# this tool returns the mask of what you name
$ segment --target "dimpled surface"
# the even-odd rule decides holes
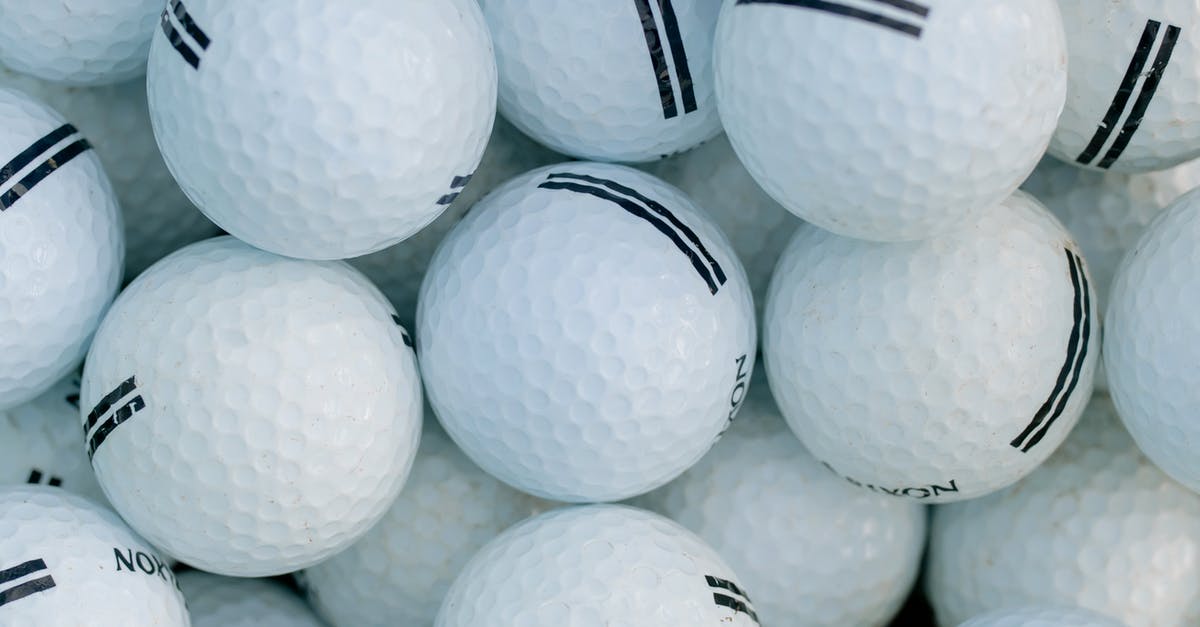
[[[438,244],[467,211],[487,193],[510,178],[538,167],[561,161],[562,157],[530,139],[501,117],[497,117],[489,142],[479,165],[466,188],[439,217],[412,237],[381,251],[349,260],[352,266],[360,270],[377,285],[395,306],[403,324],[408,328],[414,328],[418,295],[423,277]]]
[[[483,9],[494,37],[500,79],[499,108],[515,125],[557,151],[582,158],[604,161],[645,162],[683,151],[717,134],[721,127],[713,92],[712,61],[713,35],[721,0],[622,0],[564,4],[559,0],[482,0]],[[652,61],[652,48],[661,62]]]
[[[122,222],[117,200],[95,152],[87,149],[49,173],[0,214],[0,329],[0,408],[8,408],[32,400],[78,365],[96,328],[115,295],[122,272],[123,247]],[[18,161],[18,156],[65,123],[57,113],[20,92],[0,87],[0,167]],[[79,136],[71,136],[39,153],[0,184],[0,195],[14,189],[44,162]]]
[[[193,244],[167,257],[139,277],[125,290],[99,329],[82,377],[81,414],[96,412],[96,429],[87,428],[92,443],[99,428],[133,408],[97,449],[92,461],[102,487],[122,516],[153,543],[187,564],[221,574],[261,576],[304,568],[348,546],[382,516],[403,485],[417,447],[422,416],[421,393],[414,354],[406,346],[387,300],[360,274],[341,262],[307,262],[266,254],[228,236]],[[132,377],[137,389],[100,401]]]
[[[810,9],[767,3],[737,3],[726,0],[716,37],[717,96],[727,133],[748,170],[771,196],[800,217],[840,234],[872,240],[915,240],[946,232],[971,215],[1002,201],[1029,174],[1046,148],[1064,101],[1067,77],[1067,55],[1060,15],[1053,0],[925,0],[927,19],[869,2],[871,10],[923,26],[919,38],[858,20]]]
[[[719,556],[698,537],[666,518],[635,508],[613,505],[592,505],[555,510],[518,524],[485,546],[469,563],[453,584],[437,616],[437,627],[543,627],[586,627],[616,625],[635,627],[692,625],[697,626],[747,626],[759,624],[748,614],[714,603],[714,592],[746,601],[746,596],[724,588],[711,588],[706,576],[727,581],[743,593],[749,593]]]
[[[607,501],[631,497],[668,482],[704,455],[740,405],[731,399],[732,390],[753,370],[755,335],[752,301],[744,272],[725,236],[680,191],[640,171],[608,164],[566,163],[539,169],[508,182],[480,202],[450,233],[434,255],[419,300],[417,340],[429,402],[445,428],[471,459],[502,481],[543,498],[570,501]],[[616,203],[592,194],[608,194],[645,215],[644,220]],[[633,195],[640,195],[662,210],[653,212]],[[583,191],[538,187],[565,183]],[[716,267],[727,280],[718,285]]]
[[[1111,393],[1125,425],[1146,455],[1169,475],[1193,489],[1200,492],[1200,461],[1194,453],[1200,442],[1200,422],[1195,418],[1200,399],[1195,367],[1200,349],[1200,323],[1195,314],[1200,297],[1200,281],[1194,271],[1200,260],[1200,189],[1185,194],[1158,216],[1124,258],[1115,278],[1106,317],[1105,362]]]
[[[164,561],[113,512],[61,489],[43,486],[0,486],[0,571],[7,571],[0,591],[6,598],[0,609],[0,624],[8,626],[67,627],[88,627],[100,625],[151,625],[165,627],[189,627],[188,613],[171,571]],[[52,586],[32,584],[45,576],[53,580]],[[8,576],[23,572],[14,579]]]
[[[977,500],[935,508],[926,571],[926,591],[941,625],[949,627],[987,610],[1026,604],[1062,604],[1087,608],[1123,620],[1133,627],[1193,625],[1200,621],[1200,498],[1168,478],[1140,453],[1119,422],[1109,399],[1100,393],[1093,398],[1083,419],[1062,448],[1032,475],[1004,491]]]
[[[1137,172],[1163,169],[1200,156],[1200,6],[1192,0],[1127,0],[1097,3],[1092,0],[1059,0],[1070,53],[1069,85],[1066,103],[1049,151],[1065,161],[1076,161],[1102,129],[1108,133],[1095,157],[1083,166],[1098,167],[1130,120],[1140,120],[1110,169],[1118,171]],[[1151,19],[1160,24],[1144,65],[1137,66],[1140,70],[1120,114],[1111,125],[1104,124]],[[1154,71],[1169,27],[1181,28],[1164,70]],[[1135,104],[1145,94],[1152,97],[1140,118],[1134,116]],[[1143,89],[1149,75],[1161,75],[1156,89]]]
[[[107,504],[82,445],[79,427],[79,378],[73,373],[54,385],[42,395],[25,404],[0,412],[0,485],[22,484],[26,483],[58,486],[102,504]]]
[[[852,482],[877,491],[942,503],[976,497],[1006,486],[1030,472],[1060,444],[1078,418],[1091,391],[1100,338],[1094,297],[1075,278],[1068,256],[1078,256],[1077,247],[1061,224],[1032,197],[1019,191],[1003,203],[981,213],[954,232],[922,242],[878,243],[841,237],[808,225],[801,226],[782,256],[769,290],[762,347],[772,390],[794,432],[816,457]]]
[[[218,0],[186,0],[186,12],[211,42],[204,50],[189,36],[181,45],[199,59],[194,69],[160,29],[153,38],[147,75],[151,120],[166,162],[188,196],[212,220],[233,235],[271,252],[314,259],[349,258],[383,249],[415,233],[445,210],[449,197],[476,168],[489,135],[495,111],[496,73],[489,35],[477,4],[470,0],[363,0],[347,4],[312,0],[288,2],[226,2]]]
[[[179,587],[187,601],[193,627],[323,627],[323,623],[299,597],[278,582],[263,579],[223,577],[200,571],[187,571],[178,576]]]
[[[468,560],[484,545],[512,525],[549,507],[549,503],[510,488],[483,472],[460,452],[433,420],[428,422],[407,484],[384,518],[365,536],[348,549],[302,572],[302,581],[315,608],[334,626],[359,627],[432,624],[445,593]]]
[[[758,616],[764,625],[884,626],[902,605],[917,575],[925,540],[926,514],[924,506],[856,489],[823,467],[791,435],[758,371],[755,384],[736,422],[704,458],[675,481],[636,500],[637,504],[672,518],[696,533],[729,561],[753,595]]]
[[[963,623],[958,627],[1126,627],[1124,623],[1109,617],[1087,610],[1079,608],[1036,606],[1030,607],[1008,608],[982,614]]]
[[[746,270],[756,305],[756,320],[760,320],[768,284],[780,254],[801,222],[762,191],[738,159],[726,137],[722,135],[691,151],[645,166],[645,170],[678,187],[692,198],[708,213],[727,236]]]
[[[185,245],[217,234],[219,229],[191,204],[169,172],[158,149],[150,123],[144,77],[113,85],[81,88],[43,81],[0,67],[0,85],[19,89],[46,102],[77,126],[93,145],[118,197],[124,218],[126,251],[124,276],[130,280],[155,261]]]
[[[144,73],[152,33],[165,2],[159,0],[0,0],[0,58],[0,62],[16,70],[47,80],[75,85],[111,84],[139,77]]]

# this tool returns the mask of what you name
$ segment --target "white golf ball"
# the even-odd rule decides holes
[[[141,76],[145,71],[151,38],[166,0],[0,0],[0,63],[46,80],[74,85],[95,85],[117,83]],[[180,0],[171,0],[170,5],[178,5]]]
[[[325,627],[323,623],[299,596],[278,582],[264,579],[226,577],[195,570],[178,574],[179,587],[187,601],[192,627]]]
[[[724,561],[697,536],[670,520],[639,509],[614,505],[590,505],[553,510],[519,524],[487,544],[467,565],[449,590],[435,623],[439,627],[553,627],[595,625],[646,627],[665,625],[728,625],[732,627],[758,625],[756,613],[746,590]]]
[[[0,412],[0,485],[20,484],[24,483],[59,487],[84,496],[103,505],[107,503],[81,443],[79,424],[79,377],[72,374],[51,387],[42,395],[27,403]]]
[[[361,627],[401,625],[431,625],[450,585],[466,563],[484,545],[512,525],[550,507],[550,503],[518,491],[492,478],[467,459],[433,420],[428,422],[406,487],[379,523],[348,549],[300,573],[301,582],[316,610],[332,624]]]
[[[720,0],[629,0],[564,4],[559,0],[482,0],[483,11],[494,36],[499,77],[499,110],[514,124],[539,141],[564,154],[599,161],[645,162],[688,149],[718,134],[721,127],[713,91],[712,46]]]
[[[758,371],[738,420],[705,457],[676,480],[635,500],[636,504],[665,515],[698,534],[728,561],[754,595],[755,608],[763,625],[885,625],[901,607],[917,577],[926,536],[926,508],[918,504],[857,489],[830,472],[808,453],[789,431]]]
[[[718,228],[678,190],[640,171],[609,164],[565,163],[535,170],[504,184],[475,206],[442,242],[427,271],[419,302],[417,341],[429,401],[443,426],[474,462],[509,485],[548,499],[585,502],[619,500],[659,487],[685,470],[706,452],[739,409],[755,359],[755,326],[748,282],[733,250]]]
[[[102,316],[116,293],[122,272],[123,247],[122,222],[117,200],[94,150],[77,128],[48,107],[18,91],[0,87],[0,227],[0,349],[0,410],[33,400],[78,365]]]
[[[76,125],[92,145],[112,183],[124,216],[125,238],[125,278],[131,279],[157,260],[187,244],[217,235],[220,230],[195,207],[182,191],[166,167],[153,135],[146,98],[146,85],[143,77],[112,85],[83,88],[43,81],[0,67],[0,85],[19,89],[42,100]]]
[[[1196,306],[1200,301],[1200,279],[1194,270],[1200,262],[1200,190],[1191,191],[1180,198],[1154,220],[1124,258],[1114,281],[1106,317],[1104,357],[1111,395],[1126,426],[1145,454],[1174,479],[1200,492],[1200,460],[1194,452],[1200,444],[1200,424],[1195,417],[1200,404],[1200,380],[1194,367],[1200,357],[1200,320],[1196,315]]]
[[[477,3],[471,0],[361,0],[347,4],[308,0],[289,2],[229,2],[214,0],[173,0],[151,47],[147,76],[151,120],[166,162],[185,192],[209,218],[230,233],[264,250],[290,256],[315,259],[347,258],[377,251],[407,238],[435,219],[470,180],[487,142],[495,112],[496,72],[489,34]]]
[[[82,376],[81,411],[87,446],[97,477],[116,510],[147,539],[181,561],[220,574],[255,576],[278,574],[306,567],[347,547],[382,516],[404,483],[417,447],[422,416],[422,398],[416,363],[406,331],[394,322],[394,309],[370,282],[344,263],[298,261],[257,250],[229,236],[189,245],[150,267],[123,292],[98,330]]]
[[[115,513],[86,499],[57,488],[42,486],[0,486],[0,624],[13,626],[62,627],[88,625],[152,625],[166,627],[189,627],[188,613],[173,574],[165,559],[131,530]]]
[[[1128,627],[1123,622],[1085,609],[1066,607],[1032,606],[1030,607],[1008,608],[985,613],[962,623],[958,627]]]
[[[947,232],[972,215],[999,203],[1025,179],[1047,147],[1066,95],[1067,55],[1060,15],[1054,0],[930,0],[891,2],[799,2],[788,0],[726,0],[717,31],[715,50],[717,96],[726,131],[748,170],[770,195],[795,214],[821,227],[846,236],[883,241],[916,240]]]
[[[1081,422],[1059,451],[1035,472],[1012,487],[981,499],[934,508],[925,578],[926,592],[942,626],[950,627],[987,610],[1030,604],[1079,606],[1124,620],[1132,627],[1161,627],[1198,624],[1200,615],[1200,497],[1171,480],[1142,455],[1122,427],[1107,396],[1095,395]]]
[[[395,306],[403,324],[408,328],[414,328],[420,285],[437,246],[454,225],[486,194],[513,177],[538,167],[562,161],[562,156],[542,146],[526,136],[501,117],[497,117],[490,139],[479,166],[462,192],[437,219],[411,237],[384,250],[348,260],[351,265],[362,272],[377,285]]]
[[[1049,149],[1054,156],[1082,167],[1129,172],[1160,170],[1200,156],[1200,6],[1193,0],[1124,0],[1098,3],[1091,0],[1059,0],[1070,53],[1067,102]]]
[[[879,243],[842,237],[809,225],[801,226],[780,260],[769,291],[763,333],[764,356],[772,390],[789,425],[815,457],[856,485],[881,493],[933,502],[946,502],[977,497],[1015,482],[1045,460],[1070,432],[1091,393],[1100,335],[1090,277],[1079,250],[1061,224],[1031,196],[1019,192],[950,233],[920,242]]]

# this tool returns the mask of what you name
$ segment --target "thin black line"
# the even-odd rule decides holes
[[[461,193],[456,191],[444,195],[439,198],[436,202],[436,204],[441,205],[448,205],[452,203],[457,199],[460,194]]]
[[[0,592],[0,607],[26,597],[55,587],[56,585],[51,575],[49,575],[33,580],[32,580],[15,587]]]
[[[93,433],[88,443],[88,455],[90,459],[113,431],[136,413],[145,407],[145,402],[139,394],[120,408]]]
[[[871,1],[893,7],[913,14],[923,18],[928,17],[929,13],[929,8],[918,3],[905,0],[869,0]]]
[[[719,288],[708,268],[699,257],[679,236],[671,227],[657,218],[645,208],[630,200],[615,195],[600,188],[573,183],[556,181],[546,181],[539,185],[540,189],[559,190],[564,190],[591,195],[612,202],[631,214],[650,223],[660,232],[668,237],[680,251],[684,253],[703,280],[708,286],[711,293],[716,294]]]
[[[732,597],[718,593],[714,593],[713,598],[716,605],[730,608],[737,612],[744,613],[757,622],[758,618],[754,610],[745,603]]]
[[[668,119],[678,116],[678,112],[673,88],[671,83],[670,72],[662,46],[661,38],[648,0],[634,0],[643,29],[645,39],[652,66],[658,86],[664,117]]]
[[[99,418],[108,412],[117,401],[136,389],[136,376],[131,376],[103,397],[94,407],[89,413],[84,427],[85,437],[96,424]]]
[[[670,46],[676,74],[679,84],[685,114],[697,111],[697,104],[694,89],[693,81],[676,14],[670,0],[657,0],[661,12],[668,42]]]
[[[1028,448],[1022,448],[1025,441],[1035,432],[1045,419],[1065,385],[1075,359],[1080,337],[1082,317],[1082,295],[1079,281],[1080,269],[1077,269],[1075,258],[1069,250],[1065,250],[1069,266],[1071,280],[1074,289],[1073,312],[1074,320],[1069,338],[1065,361],[1056,380],[1055,386],[1046,400],[1036,413],[1034,418],[1016,438],[1010,442],[1010,446],[1027,452]]]
[[[727,590],[749,600],[749,596],[742,590],[735,583],[731,581],[709,575],[705,575],[705,578],[708,585],[713,588],[719,588]]]
[[[453,189],[463,188],[469,183],[472,178],[474,173],[463,176],[455,176],[452,180],[450,187]]]
[[[63,148],[25,176],[7,192],[0,196],[0,211],[10,208],[22,197],[48,176],[83,152],[91,148],[90,142],[81,138]]]
[[[68,123],[61,126],[36,141],[0,168],[0,186],[3,186],[6,182],[52,147],[71,135],[76,134],[77,130],[73,125]]]
[[[1153,98],[1168,64],[1181,31],[1178,26],[1168,26],[1165,36],[1149,72],[1143,83],[1141,90],[1117,138],[1098,166],[1107,170],[1119,158],[1138,129]]]
[[[1137,81],[1142,73],[1151,53],[1161,24],[1154,20],[1148,20],[1125,74],[1103,119],[1089,143],[1076,159],[1079,164],[1089,164],[1094,160],[1115,129],[1127,105]]]
[[[0,585],[16,580],[36,572],[49,569],[43,559],[37,558],[0,571]]]
[[[195,22],[187,12],[185,7],[180,0],[171,0],[171,7],[175,16],[185,30],[202,50],[206,50],[209,46],[211,42],[207,35]]]
[[[921,26],[895,19],[879,14],[822,0],[737,0],[736,4],[774,4],[822,11],[841,16],[860,20],[917,38],[921,36],[922,30]]]
[[[699,237],[691,228],[681,221],[670,211],[660,203],[647,197],[636,190],[611,180],[582,174],[568,173],[553,173],[547,176],[551,179],[562,178],[578,180],[600,185],[618,193],[631,197],[641,202],[648,208],[666,219],[688,239],[705,259],[711,268],[718,284],[723,286],[727,278],[720,265],[708,251]]]
[[[1053,424],[1061,415],[1079,380],[1082,366],[1087,354],[1090,335],[1090,290],[1082,260],[1075,256],[1076,261],[1079,267],[1079,274],[1084,294],[1084,324],[1082,332],[1083,338],[1082,347],[1075,361],[1072,379],[1064,394],[1060,398],[1054,413],[1037,434],[1022,448],[1023,452],[1027,452],[1040,442]]]
[[[193,69],[198,69],[200,61],[199,57],[183,39],[181,35],[175,29],[170,20],[170,16],[169,9],[164,9],[160,21],[161,29],[166,36],[170,44]]]

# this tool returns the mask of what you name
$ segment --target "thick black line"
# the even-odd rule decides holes
[[[170,20],[170,10],[168,7],[162,14],[160,20],[161,29],[166,36],[170,44],[193,69],[198,69],[200,61],[199,57],[183,39],[181,35],[175,29]]]
[[[39,470],[33,469],[30,474],[26,482],[26,483],[31,484],[40,484],[43,475]]]
[[[677,116],[678,112],[673,88],[671,83],[670,72],[662,46],[662,41],[648,0],[634,0],[641,21],[649,55],[658,86],[664,118],[669,119]]]
[[[731,581],[709,575],[705,575],[706,582],[710,587],[724,589],[749,600],[749,596],[742,590],[735,583]]]
[[[451,189],[460,189],[464,187],[469,183],[472,178],[474,173],[463,176],[456,176],[452,179],[451,186],[450,184]]]
[[[1089,143],[1076,159],[1078,163],[1089,164],[1094,160],[1115,129],[1127,105],[1137,81],[1142,73],[1151,53],[1161,24],[1154,20],[1149,20],[1146,25],[1125,73],[1107,112]]]
[[[869,0],[879,4],[883,4],[892,7],[908,12],[923,18],[928,17],[929,13],[929,8],[918,3],[905,0]]]
[[[1075,256],[1076,261],[1079,267],[1079,276],[1081,280],[1084,294],[1084,302],[1083,306],[1085,318],[1082,332],[1083,338],[1082,347],[1075,361],[1071,382],[1064,393],[1060,398],[1054,413],[1033,438],[1022,448],[1023,452],[1028,452],[1041,441],[1053,424],[1061,415],[1079,380],[1082,366],[1087,354],[1090,336],[1090,289],[1084,269],[1082,260]]]
[[[48,575],[37,579],[32,580],[4,591],[0,591],[0,607],[26,597],[55,587],[56,585],[51,575]]]
[[[1121,155],[1138,129],[1153,98],[1168,64],[1181,31],[1178,26],[1168,26],[1163,42],[1147,76],[1144,81],[1140,92],[1116,139],[1097,167],[1108,169]]]
[[[18,200],[51,174],[91,147],[90,143],[85,139],[81,138],[63,148],[25,176],[7,192],[0,196],[0,211],[11,208]]]
[[[685,114],[697,111],[697,104],[694,89],[694,83],[691,73],[676,14],[670,0],[657,0],[663,19],[664,27],[671,50],[676,76],[678,80]]]
[[[1033,419],[1019,435],[1010,442],[1010,446],[1020,449],[1024,452],[1028,451],[1025,440],[1038,429],[1049,413],[1055,401],[1065,386],[1075,360],[1077,350],[1079,343],[1083,313],[1082,304],[1083,297],[1079,280],[1082,269],[1077,267],[1074,255],[1069,250],[1065,250],[1068,262],[1072,284],[1074,289],[1073,312],[1074,321],[1069,338],[1065,361],[1056,380],[1055,386],[1046,400],[1036,413]]]
[[[136,413],[145,407],[145,402],[139,394],[120,408],[94,432],[89,440],[88,449],[89,460],[113,431]]]
[[[30,560],[13,567],[4,570],[0,570],[0,585],[19,579],[28,575],[48,568],[43,559],[38,558]]]
[[[61,478],[52,476],[48,481],[47,485],[54,487],[61,487],[62,482]]]
[[[617,196],[597,187],[573,183],[556,181],[546,181],[539,185],[540,189],[559,190],[564,190],[591,195],[612,202],[631,214],[648,222],[673,242],[680,251],[684,253],[703,280],[708,286],[711,293],[716,294],[719,288],[710,273],[709,269],[699,257],[679,236],[672,228],[655,217],[645,208],[630,200]]]
[[[135,376],[131,376],[120,384],[101,399],[88,414],[87,420],[84,426],[85,438],[96,424],[99,418],[108,412],[117,401],[136,389],[137,385]]]
[[[76,134],[77,130],[73,125],[68,123],[61,126],[36,141],[0,168],[0,186],[3,186],[6,182],[52,147],[71,135]]]
[[[656,213],[666,219],[688,239],[705,259],[711,268],[719,286],[725,284],[727,277],[720,265],[712,256],[696,233],[660,203],[647,197],[636,190],[611,180],[587,175],[571,173],[553,173],[548,175],[549,179],[563,178],[583,181],[600,185],[618,193],[634,198]]]
[[[922,26],[895,19],[879,14],[822,0],[737,0],[735,4],[774,4],[802,8],[806,8],[863,21],[917,38],[921,36]],[[900,3],[886,2],[884,3],[901,8]],[[925,14],[929,13],[927,8]]]
[[[457,199],[461,192],[456,191],[444,195],[439,198],[436,202],[437,205],[449,205]]]
[[[180,0],[171,0],[170,6],[176,18],[184,29],[202,50],[206,50],[209,46],[211,41],[207,35],[195,22],[187,12],[185,7]]]
[[[757,622],[758,618],[754,610],[745,603],[732,597],[718,593],[714,593],[713,598],[716,605],[730,608],[737,612],[746,614]]]

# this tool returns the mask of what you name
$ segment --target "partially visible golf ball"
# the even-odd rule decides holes
[[[299,596],[276,581],[262,579],[221,576],[194,570],[178,574],[179,587],[187,601],[192,627],[324,627],[324,623],[318,618]]]
[[[977,616],[963,623],[958,627],[1127,627],[1125,623],[1101,614],[1079,608],[1036,606],[996,610]]]

